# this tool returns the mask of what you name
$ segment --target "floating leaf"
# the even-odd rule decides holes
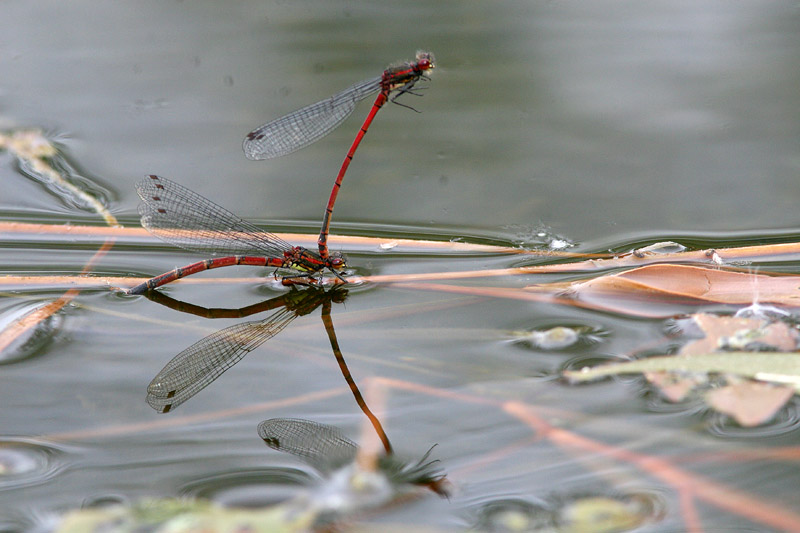
[[[570,295],[586,302],[596,303],[600,307],[613,308],[631,306],[632,299],[646,297],[646,305],[651,306],[661,303],[700,303],[751,304],[757,296],[759,301],[788,306],[800,306],[800,278],[796,276],[770,276],[728,271],[713,268],[675,264],[653,264],[576,283],[552,284],[532,286],[527,289],[539,292],[551,292],[555,289],[567,290]]]
[[[761,382],[743,381],[707,392],[706,397],[707,404],[717,411],[728,415],[735,419],[742,427],[754,427],[769,421],[791,398],[796,391],[791,387],[774,385]]]

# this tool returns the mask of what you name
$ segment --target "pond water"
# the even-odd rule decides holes
[[[135,185],[146,173],[166,176],[268,230],[307,234],[312,244],[335,174],[370,104],[362,103],[344,125],[309,148],[271,161],[250,162],[242,155],[242,138],[257,125],[335,93],[423,50],[435,53],[436,69],[420,94],[401,97],[417,111],[389,103],[381,110],[352,163],[337,202],[331,233],[341,236],[448,241],[596,254],[619,253],[669,239],[695,250],[798,240],[800,221],[800,8],[796,2],[659,1],[545,2],[394,2],[302,1],[70,3],[4,1],[0,21],[0,132],[37,129],[56,144],[60,168],[127,227],[140,228]],[[562,370],[606,360],[676,351],[671,318],[705,310],[733,312],[736,308],[680,302],[652,316],[498,295],[531,285],[584,278],[574,274],[488,276],[432,282],[351,284],[346,298],[293,313],[283,286],[251,280],[271,270],[240,267],[199,274],[197,278],[248,278],[242,283],[180,283],[161,290],[170,297],[206,307],[237,308],[271,300],[258,315],[209,319],[112,289],[102,279],[152,276],[202,258],[143,235],[125,234],[85,271],[100,280],[84,288],[25,342],[3,354],[0,378],[0,532],[50,528],[62,513],[84,506],[196,495],[229,506],[263,507],[295,496],[321,477],[317,465],[266,447],[255,428],[266,418],[304,419],[331,426],[365,447],[375,433],[340,372],[322,314],[328,310],[342,356],[398,456],[417,461],[429,450],[451,486],[449,499],[432,493],[359,518],[374,528],[415,524],[436,530],[495,529],[580,531],[578,512],[598,528],[611,500],[643,518],[610,526],[606,531],[762,531],[800,528],[798,402],[792,399],[769,423],[745,429],[696,400],[669,404],[639,375],[575,386],[560,378]],[[247,321],[273,324],[287,318],[278,330],[262,333],[264,343],[196,395],[162,413],[146,403],[148,385],[172,357],[217,331]],[[563,262],[546,255],[353,245],[334,237],[331,248],[345,252],[353,273],[366,276],[477,271]],[[0,222],[106,226],[87,204],[5,150],[0,152]],[[80,275],[104,239],[54,233],[13,233],[0,233],[0,275]],[[0,315],[4,329],[71,286],[18,280],[3,287]],[[545,333],[563,325],[576,340],[550,346]],[[800,270],[797,260],[751,265],[793,274]]]

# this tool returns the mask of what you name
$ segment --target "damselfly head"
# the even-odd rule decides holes
[[[419,69],[423,72],[435,68],[434,57],[432,53],[423,51],[418,51],[416,54],[416,64]]]
[[[339,252],[335,252],[329,255],[329,265],[331,269],[338,270],[346,268],[346,260],[344,256]]]

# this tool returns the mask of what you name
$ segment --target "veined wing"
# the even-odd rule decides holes
[[[381,76],[354,85],[343,91],[326,99],[302,108],[285,116],[262,125],[248,134],[243,143],[243,149],[247,158],[253,160],[262,160],[282,156],[306,147],[327,135],[336,128],[349,116],[360,101],[381,88]]]
[[[166,242],[194,252],[217,255],[250,255],[270,257],[283,257],[283,252],[292,249],[291,245],[274,235],[262,230],[202,196],[168,179],[154,175],[149,175],[137,185],[137,191],[143,202],[139,207],[142,225],[152,233]]]

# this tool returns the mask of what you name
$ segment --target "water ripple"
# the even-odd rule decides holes
[[[299,469],[275,467],[234,472],[230,472],[202,477],[187,483],[180,489],[181,494],[192,497],[208,499],[225,506],[236,507],[263,507],[284,501],[297,494],[297,490],[309,486],[313,478]]]
[[[66,466],[66,456],[63,450],[31,440],[8,437],[0,437],[0,491],[41,483],[51,478]]]
[[[480,531],[497,532],[536,531],[543,531],[552,530],[554,523],[551,511],[543,504],[515,498],[499,499],[485,503],[477,511],[474,521],[474,528]]]
[[[726,438],[747,439],[760,439],[781,436],[797,430],[800,426],[800,403],[795,400],[784,406],[768,423],[755,427],[742,427],[726,415],[715,413],[710,414],[708,425],[708,431],[715,436]]]

